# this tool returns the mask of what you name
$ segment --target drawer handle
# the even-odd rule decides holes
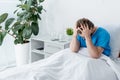
[[[46,46],[49,47],[61,49],[60,47],[49,45]]]

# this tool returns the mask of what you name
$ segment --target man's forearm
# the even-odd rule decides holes
[[[80,44],[77,39],[77,36],[73,36],[72,40],[70,44],[70,49],[74,52],[78,52],[80,47]]]
[[[100,54],[96,46],[94,46],[92,42],[91,37],[87,37],[86,40],[86,45],[91,56],[91,57],[96,58],[100,57]]]

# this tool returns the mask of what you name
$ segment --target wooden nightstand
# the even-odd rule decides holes
[[[31,39],[31,48],[30,46],[31,50],[30,61],[32,62],[42,59],[46,58],[59,51],[69,47],[70,41],[62,41],[62,42],[58,40],[54,41],[51,40],[49,36],[44,36],[46,37],[41,36],[40,37],[34,38]]]

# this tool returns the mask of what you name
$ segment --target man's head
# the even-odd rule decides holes
[[[93,29],[94,28],[94,24],[88,19],[87,18],[84,18],[80,19],[76,22],[76,26],[77,28],[81,28],[81,25],[88,25],[89,29]],[[79,33],[81,34],[80,30]]]

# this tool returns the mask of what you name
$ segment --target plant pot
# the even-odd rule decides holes
[[[72,35],[67,35],[68,42],[69,41],[73,40],[72,39]]]
[[[19,66],[24,65],[29,63],[29,47],[30,43],[25,43],[23,44],[19,44],[15,45],[15,50],[16,62],[16,66]]]

